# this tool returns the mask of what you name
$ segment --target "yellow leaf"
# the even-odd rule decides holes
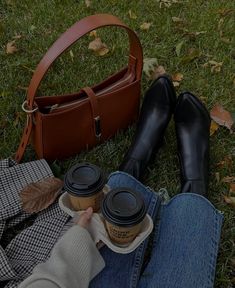
[[[85,0],[85,4],[88,9],[91,5],[91,0]]]
[[[211,122],[210,129],[210,136],[211,136],[218,130],[219,126],[216,122],[212,120]]]
[[[12,41],[8,43],[7,42],[6,49],[6,53],[8,54],[12,54],[18,51],[17,47],[15,45],[15,40]]]
[[[151,25],[151,23],[145,22],[144,23],[140,25],[140,29],[144,31],[148,31]]]
[[[175,23],[183,23],[184,21],[184,20],[178,17],[172,17],[172,21]]]
[[[183,74],[178,72],[172,75],[172,80],[175,81],[179,82],[182,81],[183,77]]]
[[[235,207],[235,197],[234,197],[223,195],[224,199],[225,202],[230,205],[234,207]]]
[[[94,30],[90,32],[89,35],[91,37],[97,38],[97,32],[98,31]]]
[[[106,44],[104,42],[103,44],[101,40],[98,36],[98,38],[94,38],[96,39],[92,41],[89,43],[88,49],[93,51],[98,56],[102,56],[106,55],[109,51],[109,50]]]
[[[133,19],[137,19],[137,15],[133,12],[131,11],[133,10],[129,10],[128,13],[130,18]]]

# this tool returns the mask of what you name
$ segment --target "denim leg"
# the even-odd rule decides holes
[[[168,204],[162,205],[159,226],[154,237],[154,247],[152,251],[151,259],[141,277],[138,288],[213,288],[218,249],[219,245],[221,229],[223,218],[222,214],[216,210],[212,204],[202,196],[190,193],[185,194],[180,194],[171,199]]]
[[[136,250],[131,253],[127,254],[119,254],[112,251],[107,246],[103,247],[100,251],[104,259],[105,263],[105,267],[92,281],[88,287],[96,288],[98,287],[102,288],[106,287],[119,288],[132,288],[137,287],[140,275],[140,272],[143,264],[145,252],[148,244],[148,239],[146,239]],[[123,172],[114,172],[109,178],[108,184],[110,188],[123,187],[128,187],[133,189],[141,193],[145,201],[148,210],[148,214],[154,219],[159,209],[161,200],[159,196],[151,190],[147,188],[133,177]]]

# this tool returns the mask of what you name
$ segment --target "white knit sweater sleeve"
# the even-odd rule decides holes
[[[84,288],[89,286],[89,282],[104,268],[105,264],[103,259],[95,245],[88,231],[78,225],[75,225],[66,232],[53,248],[50,258],[44,263],[37,265],[34,269],[32,274],[20,284],[19,288],[40,288],[44,287],[51,288]]]

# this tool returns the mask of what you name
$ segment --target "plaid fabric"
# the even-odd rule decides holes
[[[0,287],[8,287],[10,288],[17,287],[22,280],[31,274],[34,267],[39,263],[44,261],[48,258],[53,247],[60,236],[69,217],[59,207],[58,202],[55,203],[39,213],[31,226],[25,229],[20,233],[9,243],[4,250],[0,245]],[[20,223],[32,215],[22,210],[19,195],[20,190],[30,183],[39,181],[53,175],[48,165],[45,160],[40,160],[17,165],[11,160],[8,159],[0,161],[0,239],[4,236],[4,232],[8,228]],[[9,283],[2,282],[7,280]]]

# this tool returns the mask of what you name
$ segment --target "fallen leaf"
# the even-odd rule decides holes
[[[211,60],[207,62],[211,65],[211,70],[212,74],[213,72],[218,73],[221,71],[221,68],[223,64],[223,62],[217,62],[213,60]]]
[[[159,7],[162,8],[162,6],[167,7],[165,8],[170,8],[172,4],[181,3],[177,0],[157,0],[158,3],[159,1]]]
[[[15,44],[15,40],[8,42],[6,46],[6,53],[9,54],[13,54],[18,51],[18,50]]]
[[[180,83],[175,81],[173,81],[173,86],[176,88],[180,86]]]
[[[156,67],[153,72],[151,76],[151,79],[154,79],[152,80],[156,79],[162,75],[166,73],[166,72],[163,66],[160,65]]]
[[[153,72],[156,68],[158,64],[158,62],[156,58],[144,58],[143,63],[143,71],[146,75],[149,79],[150,78]]]
[[[133,12],[131,11],[133,10],[129,10],[128,12],[130,19],[137,19],[137,15]]]
[[[74,61],[74,55],[72,50],[69,51],[69,52],[72,62]]]
[[[231,39],[224,37],[219,38],[221,39],[221,41],[227,44],[229,44],[233,41]]]
[[[218,103],[211,109],[210,114],[211,118],[218,124],[221,126],[224,126],[229,129],[231,133],[233,132],[232,129],[232,127],[234,123],[233,119],[230,113],[226,110]]]
[[[220,173],[219,172],[215,172],[215,176],[218,184],[220,181]]]
[[[184,21],[184,20],[178,17],[172,17],[172,21],[175,23],[183,23]]]
[[[183,80],[183,74],[178,72],[172,75],[172,80],[175,81],[179,82]]]
[[[181,50],[184,43],[184,41],[182,41],[178,43],[175,47],[176,54],[179,58]]]
[[[203,34],[207,33],[207,31],[197,31],[195,32],[187,32],[182,35],[185,36],[186,36],[191,39],[196,39],[197,36]]]
[[[28,89],[28,87],[23,86],[19,85],[18,84],[17,89],[25,91],[29,90]]]
[[[49,177],[47,178],[42,180],[38,182],[29,184],[25,188],[24,187],[20,193],[20,197],[22,205],[23,210],[28,213],[36,213],[46,208],[53,203],[60,192],[63,185],[63,183],[60,179],[53,177]]]
[[[233,9],[228,9],[225,8],[218,10],[218,13],[223,17],[224,17],[230,14],[234,13],[235,10]]]
[[[211,122],[210,129],[210,136],[211,136],[218,130],[219,126],[216,122],[212,120]]]
[[[22,37],[22,35],[17,35],[13,36],[13,39],[18,40],[16,39],[21,39]]]
[[[13,124],[15,127],[21,122],[23,122],[25,114],[25,112],[16,112],[15,114],[15,118],[13,122]]]
[[[97,31],[96,30],[92,30],[89,34],[90,38],[91,37],[97,38]]]
[[[230,205],[234,207],[235,207],[235,197],[234,197],[223,195],[224,199],[225,202]]]
[[[222,181],[222,182],[227,183],[235,183],[235,176],[227,176],[223,178]]]
[[[85,0],[85,4],[88,9],[91,5],[91,0]]]
[[[188,54],[181,58],[181,62],[182,64],[186,64],[191,62],[197,58],[199,58],[202,54],[200,50],[199,49],[191,48],[188,50]]]
[[[29,29],[30,31],[34,31],[37,27],[35,25],[31,25]]]
[[[231,155],[226,155],[228,156],[225,156],[223,160],[217,163],[216,164],[217,167],[222,167],[226,166],[229,170],[231,168],[233,164],[233,160]]]
[[[106,44],[102,42],[100,38],[98,36],[97,38],[89,43],[88,49],[94,51],[96,55],[101,56],[102,56],[106,55],[109,51],[109,50]]]
[[[144,23],[140,25],[140,29],[144,31],[148,31],[151,25],[151,23],[145,22]]]
[[[235,192],[235,183],[230,183],[230,188],[229,193],[234,194]]]

